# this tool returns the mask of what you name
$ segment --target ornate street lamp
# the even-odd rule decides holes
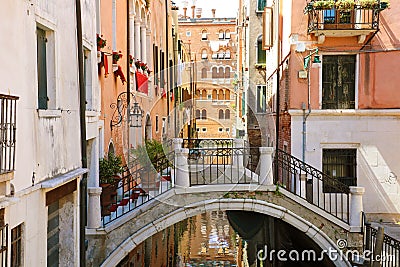
[[[129,126],[132,127],[138,128],[142,127],[142,120],[144,112],[136,101],[136,97],[130,92],[130,99],[132,99],[135,101],[132,103],[128,103],[127,98],[127,92],[123,92],[118,95],[117,99],[117,103],[113,103],[109,106],[114,109],[115,109],[114,113],[110,122],[111,131],[115,127],[120,127],[126,110],[128,109],[129,113],[128,122]]]

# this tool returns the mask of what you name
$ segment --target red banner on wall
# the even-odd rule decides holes
[[[142,92],[143,93],[148,94],[148,77],[145,75],[139,72],[136,72],[136,80],[137,88],[136,88],[138,92]]]

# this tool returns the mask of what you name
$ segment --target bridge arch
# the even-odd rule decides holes
[[[333,249],[339,251],[336,244],[320,229],[308,221],[284,207],[263,200],[255,199],[236,199],[224,198],[222,199],[210,199],[197,202],[181,207],[170,213],[165,215],[154,221],[148,224],[123,241],[103,262],[100,266],[115,266],[137,246],[148,238],[161,231],[183,220],[202,213],[221,210],[225,211],[229,210],[250,211],[277,218],[291,225],[308,236],[323,250],[329,251]],[[352,266],[347,260],[343,259],[343,261],[338,261],[332,262],[337,266]]]

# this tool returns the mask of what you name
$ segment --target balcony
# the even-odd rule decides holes
[[[344,1],[330,1],[316,0],[307,4],[305,11],[308,15],[308,33],[317,35],[319,43],[323,43],[326,37],[345,37],[358,36],[358,42],[363,43],[367,35],[378,30],[379,30],[379,15],[381,11],[388,7],[387,3],[379,0],[369,2],[369,5],[365,4],[361,5],[354,2]],[[347,6],[343,6],[344,2],[346,2]]]
[[[0,94],[0,160],[0,195],[8,195],[10,192],[10,188],[9,181],[13,179],[13,174],[15,163],[15,154],[16,132],[16,102],[20,97]]]

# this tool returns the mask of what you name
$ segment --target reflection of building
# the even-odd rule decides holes
[[[201,17],[201,10],[197,9],[196,17],[194,17],[195,7],[193,7],[193,17],[189,18],[185,15],[181,16],[179,20],[179,27],[180,37],[190,48],[193,62],[195,87],[195,98],[196,100],[194,113],[196,120],[196,129],[198,138],[224,138],[236,136],[237,115],[240,107],[239,99],[235,81],[236,65],[236,53],[237,49],[236,40],[236,19],[204,18]]]

